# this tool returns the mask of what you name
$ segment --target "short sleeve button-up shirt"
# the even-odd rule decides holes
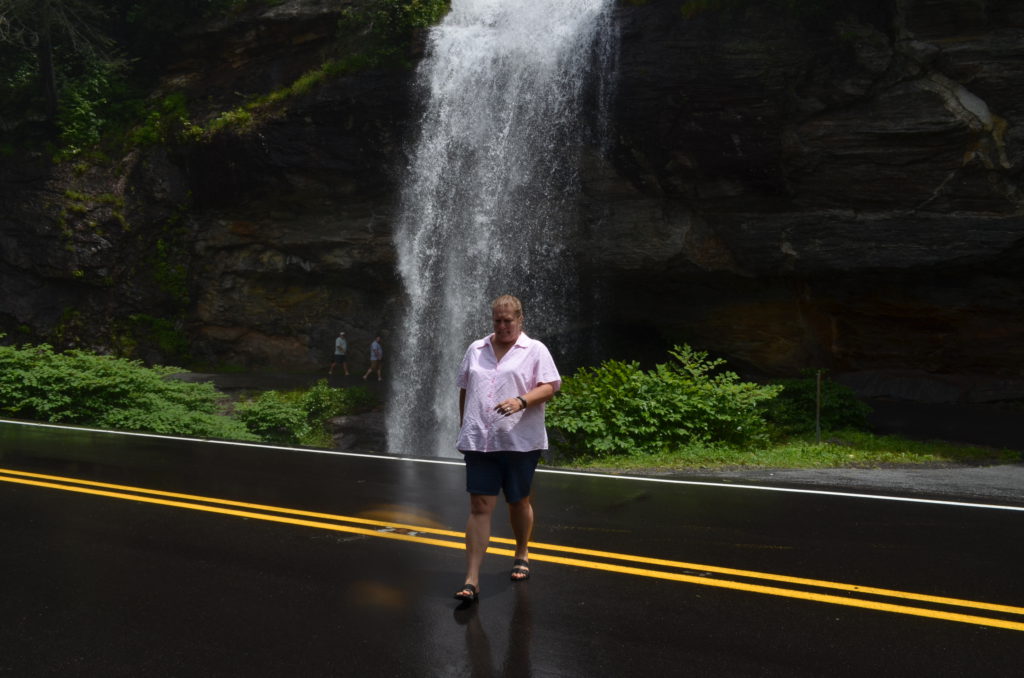
[[[463,413],[463,422],[457,445],[460,451],[529,451],[547,449],[548,441],[544,420],[544,403],[536,404],[507,417],[495,411],[496,405],[503,400],[527,393],[539,384],[550,383],[556,391],[560,388],[561,378],[546,345],[521,332],[516,342],[498,362],[491,343],[492,335],[472,343],[467,350],[458,373],[457,386],[466,391]]]

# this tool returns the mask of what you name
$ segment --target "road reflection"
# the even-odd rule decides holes
[[[532,676],[531,650],[533,631],[533,623],[530,605],[528,581],[514,585],[514,606],[511,621],[507,629],[506,653],[500,664],[493,655],[491,642],[480,618],[486,613],[483,603],[461,603],[453,612],[454,621],[465,628],[466,656],[469,661],[471,675],[475,678],[489,678],[498,676],[518,678]]]

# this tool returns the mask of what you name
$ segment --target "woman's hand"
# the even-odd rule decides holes
[[[547,402],[554,396],[555,388],[552,383],[541,383],[527,393],[521,396],[515,396],[502,401],[494,409],[497,413],[507,416],[514,414],[523,410],[530,404],[536,405]]]
[[[509,416],[525,409],[518,397],[514,397],[502,401],[494,408],[496,412],[504,416]]]

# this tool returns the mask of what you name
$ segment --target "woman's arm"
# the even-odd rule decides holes
[[[530,406],[546,402],[553,398],[555,393],[555,389],[552,383],[541,383],[522,396],[526,400],[527,406]]]

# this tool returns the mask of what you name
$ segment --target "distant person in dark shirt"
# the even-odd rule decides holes
[[[370,367],[363,376],[364,381],[372,373],[376,370],[378,382],[382,380],[381,369],[381,365],[383,357],[383,350],[381,344],[381,336],[377,335],[371,344],[370,349]]]

